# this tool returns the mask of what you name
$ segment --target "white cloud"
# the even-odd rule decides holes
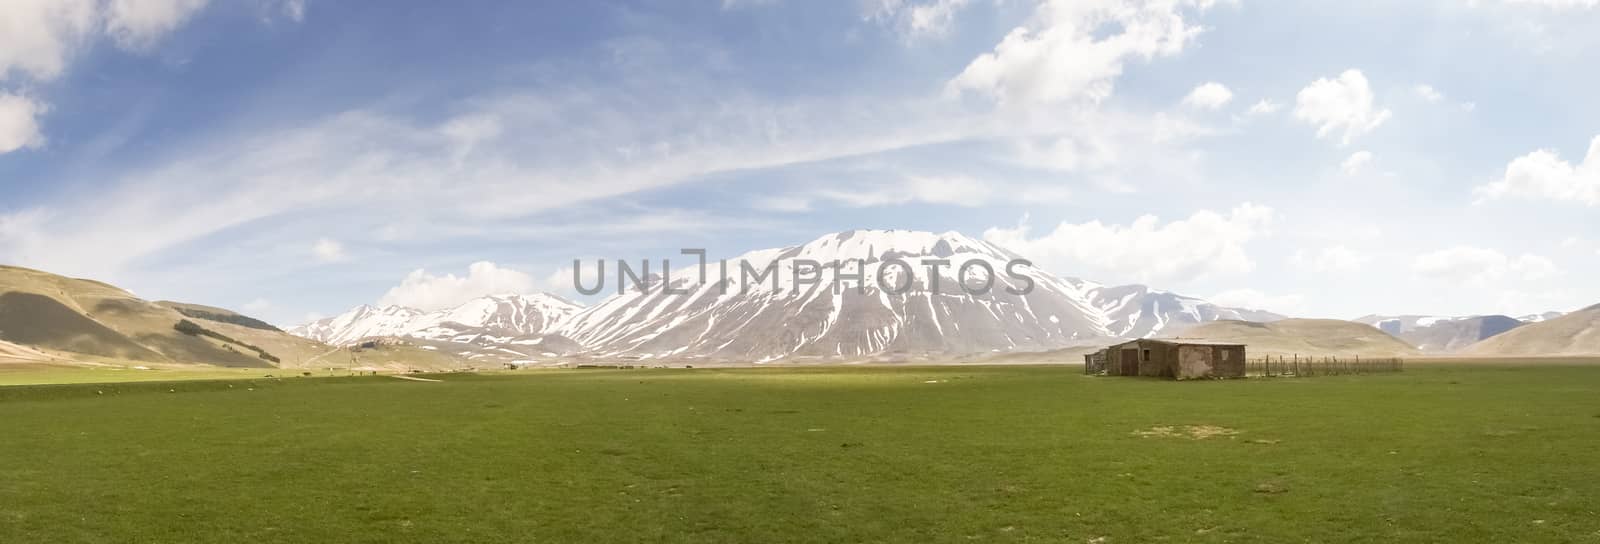
[[[1189,107],[1200,109],[1215,110],[1227,104],[1233,97],[1233,93],[1224,85],[1214,82],[1208,82],[1196,87],[1183,99],[1182,103]]]
[[[1392,116],[1389,110],[1375,107],[1373,94],[1367,79],[1359,70],[1350,69],[1344,72],[1335,79],[1320,78],[1296,94],[1295,118],[1317,127],[1317,138],[1323,138],[1340,131],[1344,132],[1340,138],[1341,145],[1347,145],[1356,137],[1376,129]]]
[[[393,231],[408,236],[493,236],[503,232],[489,227],[593,200],[681,183],[712,173],[782,166],[969,138],[990,127],[971,116],[949,111],[945,100],[875,102],[794,99],[778,104],[729,88],[711,94],[696,80],[663,86],[656,78],[592,85],[574,83],[564,90],[513,90],[465,99],[460,119],[496,117],[503,134],[491,139],[462,139],[495,131],[462,130],[459,122],[433,123],[387,112],[356,110],[281,128],[203,135],[108,181],[98,194],[39,208],[45,218],[31,238],[0,239],[0,261],[21,262],[62,273],[115,281],[132,260],[247,222],[269,220],[291,213],[375,233],[401,216],[430,224],[427,230]],[[185,188],[195,178],[208,180],[204,193]],[[465,141],[472,141],[471,160],[458,160]]]
[[[396,305],[428,311],[454,307],[479,297],[498,294],[522,294],[536,291],[536,281],[526,273],[498,266],[492,262],[480,261],[469,265],[467,276],[461,277],[450,274],[435,276],[422,269],[417,269],[406,276],[399,285],[387,291],[379,301],[380,306]]]
[[[780,196],[766,196],[755,198],[750,202],[750,206],[756,209],[768,211],[791,213],[811,211],[812,207],[812,200],[808,197],[797,195],[782,195]]]
[[[896,0],[869,0],[862,3],[863,9],[862,14],[863,20],[874,21],[894,27],[908,39],[913,39],[943,36],[948,33],[954,22],[956,14],[970,4],[970,0],[934,0],[918,1]]]
[[[825,189],[815,192],[820,198],[836,201],[854,207],[866,207],[904,204],[914,202],[972,207],[982,205],[994,198],[1004,198],[1015,196],[1001,183],[960,176],[908,176],[896,182],[873,188],[856,186],[846,189]]]
[[[306,6],[306,0],[285,0],[282,5],[283,12],[291,21],[300,22],[304,21]]]
[[[936,0],[926,4],[919,4],[912,6],[907,14],[907,22],[910,33],[914,36],[937,36],[946,34],[954,20],[955,13],[967,5],[970,0]]]
[[[63,74],[78,50],[100,35],[102,30],[123,48],[136,51],[146,49],[166,34],[184,23],[197,10],[204,6],[207,0],[9,0],[0,4],[0,83],[24,77],[35,82],[50,82]],[[38,147],[45,141],[38,119],[46,107],[35,100],[0,90],[0,154],[26,147]]]
[[[272,303],[268,300],[264,298],[257,298],[242,305],[241,309],[246,312],[258,312],[272,308]]]
[[[1412,269],[1416,276],[1425,280],[1442,281],[1469,287],[1489,287],[1504,281],[1536,281],[1557,275],[1562,272],[1550,259],[1527,253],[1513,259],[1496,250],[1469,246],[1457,246],[1420,255],[1413,260]]]
[[[1060,0],[1046,0],[1037,8],[1028,24],[1012,29],[992,51],[979,56],[945,86],[948,94],[957,96],[968,91],[991,98],[1001,105],[1018,105],[1077,102],[1096,103],[1112,95],[1114,80],[1122,73],[1124,64],[1131,60],[1144,60],[1178,54],[1202,29],[1185,21],[1181,8],[1193,6],[1203,10],[1214,2],[1203,0],[1134,0],[1125,2]]]
[[[1208,297],[1207,301],[1226,307],[1271,311],[1279,313],[1291,313],[1299,309],[1306,297],[1298,294],[1270,295],[1257,290],[1248,288],[1230,290]]]
[[[1247,203],[1237,206],[1226,215],[1206,210],[1198,211],[1189,218],[1164,224],[1154,215],[1141,216],[1130,225],[1106,225],[1097,220],[1080,224],[1062,222],[1052,231],[1037,237],[1029,237],[1030,227],[1024,223],[1014,228],[990,228],[983,233],[985,239],[1019,253],[1060,274],[1079,275],[1091,272],[1117,280],[1161,281],[1250,272],[1256,265],[1244,248],[1251,241],[1266,234],[1276,215],[1271,208]]]
[[[1413,90],[1416,95],[1423,100],[1429,102],[1436,102],[1443,99],[1443,95],[1430,85],[1424,84],[1420,84],[1415,86]]]
[[[15,72],[40,80],[52,80],[63,72],[74,49],[95,29],[97,20],[95,0],[11,0],[0,4],[0,81]]]
[[[0,155],[25,148],[34,148],[43,145],[45,140],[38,123],[38,116],[47,110],[46,106],[38,103],[25,96],[15,95],[0,91]]]
[[[584,295],[577,292],[574,283],[574,269],[570,266],[562,266],[556,268],[551,274],[544,279],[540,288],[548,293],[569,297],[579,297]],[[599,278],[600,270],[593,266],[579,270],[583,275],[581,279],[584,286],[604,285],[605,278]]]
[[[327,238],[323,238],[316,241],[312,247],[312,254],[319,260],[325,262],[333,262],[342,260],[346,258],[342,244],[337,241]]]
[[[106,7],[106,31],[121,48],[132,50],[145,50],[154,45],[160,38],[183,24],[207,4],[209,0],[110,0]]]
[[[1355,152],[1342,162],[1340,166],[1341,170],[1347,175],[1356,175],[1365,167],[1370,164],[1373,158],[1373,153],[1364,150]]]
[[[1525,198],[1578,202],[1590,206],[1600,206],[1600,136],[1596,136],[1591,142],[1584,160],[1576,166],[1560,158],[1555,150],[1541,149],[1515,159],[1508,164],[1502,179],[1475,188],[1474,192],[1479,202],[1510,196]]]
[[[1308,271],[1321,273],[1332,272],[1354,272],[1359,270],[1368,263],[1372,261],[1371,257],[1351,249],[1343,245],[1336,245],[1311,252],[1304,249],[1298,250],[1290,256],[1290,263],[1297,267]]]
[[[1274,113],[1281,109],[1282,105],[1267,99],[1261,99],[1249,108],[1248,114],[1253,115],[1266,115]]]

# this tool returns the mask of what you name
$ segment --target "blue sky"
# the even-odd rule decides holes
[[[1595,0],[1272,2],[1209,0],[946,0],[371,3],[306,0],[24,0],[0,5],[0,262],[117,283],[145,297],[227,305],[285,325],[374,301],[437,305],[488,291],[543,290],[569,294],[572,258],[666,258],[684,247],[705,247],[715,257],[801,242],[854,227],[955,231],[1007,245],[1057,274],[1158,288],[1297,315],[1349,318],[1368,313],[1521,314],[1600,303],[1600,70],[1600,3]]]

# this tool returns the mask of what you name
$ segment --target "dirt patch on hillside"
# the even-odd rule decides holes
[[[1182,426],[1156,426],[1142,430],[1135,430],[1130,434],[1146,438],[1156,437],[1161,438],[1187,438],[1193,440],[1202,440],[1219,437],[1230,437],[1240,434],[1240,430],[1212,425],[1184,425]]]

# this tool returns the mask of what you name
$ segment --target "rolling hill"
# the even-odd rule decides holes
[[[1197,325],[1182,332],[1181,338],[1243,343],[1248,345],[1248,356],[1278,355],[1289,356],[1297,355],[1315,357],[1328,356],[1394,357],[1420,355],[1420,350],[1405,342],[1371,326],[1350,321],[1327,319],[1285,319],[1268,323],[1237,321],[1219,321]]]
[[[1555,356],[1600,355],[1600,303],[1562,316],[1526,325],[1483,341],[1462,351],[1462,355],[1479,356]]]
[[[129,292],[102,282],[71,278],[20,267],[0,266],[0,342],[5,342],[5,358],[20,360],[105,361],[158,364],[201,364],[232,367],[263,367],[294,366],[310,362],[331,349],[322,343],[290,335],[256,319],[219,308],[172,302],[153,302],[140,299]]]

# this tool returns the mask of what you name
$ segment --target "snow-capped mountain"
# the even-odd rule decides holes
[[[1370,325],[1399,338],[1427,352],[1446,353],[1457,351],[1489,338],[1506,332],[1530,322],[1543,321],[1542,314],[1537,314],[1526,319],[1518,319],[1503,315],[1445,316],[1408,315],[1393,316],[1369,315],[1353,320]]]
[[[665,276],[649,276],[644,292],[632,286],[587,308],[549,295],[488,296],[442,312],[363,306],[341,315],[293,328],[288,332],[338,345],[349,345],[369,337],[406,337],[465,357],[490,357],[513,362],[578,353],[593,357],[694,358],[749,362],[792,357],[855,357],[1032,351],[1101,343],[1110,339],[1172,334],[1195,324],[1224,319],[1270,321],[1283,318],[1268,312],[1220,307],[1203,300],[1138,285],[1109,286],[1073,278],[1061,278],[1036,267],[1013,262],[1021,257],[993,244],[956,233],[863,230],[825,235],[801,246],[753,251],[725,262],[708,262],[703,280],[698,266],[675,269]],[[618,275],[608,266],[607,282]]]
[[[1069,282],[1084,289],[1086,298],[1109,319],[1108,329],[1114,336],[1126,338],[1149,337],[1159,335],[1171,335],[1191,326],[1211,321],[1228,320],[1263,322],[1282,320],[1285,316],[1265,311],[1222,307],[1204,300],[1165,291],[1154,290],[1142,285],[1104,286],[1077,279],[1068,279]]]
[[[495,295],[478,298],[453,308],[432,312],[397,306],[381,308],[363,305],[337,316],[290,328],[287,332],[333,345],[349,345],[370,337],[407,337],[443,341],[474,342],[483,336],[502,342],[520,341],[533,342],[529,337],[548,334],[563,321],[579,311],[581,306],[556,296],[542,293]]]
[[[1038,350],[1102,342],[1107,338],[1150,335],[1182,325],[1217,319],[1273,319],[1276,315],[1220,308],[1200,300],[1137,286],[1108,287],[1080,280],[1059,278],[1031,265],[1007,267],[1018,256],[995,245],[952,232],[943,234],[911,231],[850,231],[827,235],[800,246],[755,251],[727,261],[727,268],[708,262],[706,281],[701,282],[697,268],[673,270],[668,283],[654,283],[644,292],[633,288],[585,309],[556,330],[599,356],[682,357],[761,361],[787,357],[849,357],[891,354],[968,354],[980,352]],[[957,278],[981,288],[988,269],[994,271],[991,289],[963,289]],[[771,269],[776,276],[750,283],[743,267],[755,272]],[[935,272],[923,263],[924,258],[948,262]],[[808,262],[821,263],[816,271]]]

